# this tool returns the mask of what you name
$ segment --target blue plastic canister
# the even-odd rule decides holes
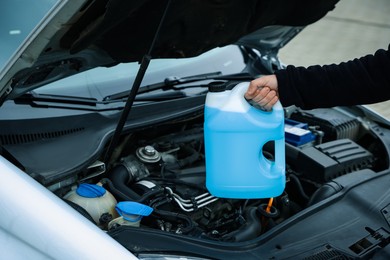
[[[285,187],[285,150],[284,127],[284,113],[283,108],[279,102],[274,106],[271,112],[264,111],[249,104],[244,95],[249,85],[249,81],[237,84],[232,90],[219,90],[210,88],[206,97],[204,127],[206,166],[206,186],[210,193],[216,197],[249,199],[254,198],[269,198],[281,195]],[[266,159],[263,154],[263,145],[270,141],[274,141],[274,159]]]

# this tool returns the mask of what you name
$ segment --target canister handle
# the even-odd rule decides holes
[[[249,106],[251,107],[255,107],[252,105],[251,105],[249,101],[245,98],[245,94],[249,86],[250,82],[241,82],[233,88],[232,92],[237,92],[238,96],[242,98],[242,99],[247,102],[243,102],[244,104],[248,104],[243,106],[247,106],[248,110],[249,110]],[[270,114],[274,113],[278,113],[279,111],[283,111],[283,108],[279,100],[274,106],[273,106],[271,111],[267,111],[256,108],[256,109]]]
[[[285,168],[285,143],[284,139],[278,139],[280,140],[275,140],[275,161],[273,167],[275,167],[279,169],[284,172]],[[278,152],[278,153],[276,152],[277,150]]]

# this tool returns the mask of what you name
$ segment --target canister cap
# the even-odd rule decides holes
[[[94,184],[90,184],[84,183],[79,185],[76,191],[76,193],[80,196],[88,198],[93,198],[102,197],[106,192],[106,190],[101,186]]]
[[[153,210],[154,209],[148,206],[137,202],[127,201],[122,201],[124,202],[120,202],[116,205],[116,209],[119,214],[126,220],[133,222],[139,221],[143,216],[147,216],[150,215]]]
[[[222,92],[226,90],[226,83],[222,81],[215,81],[213,82],[212,82],[208,84],[208,88],[209,92]]]

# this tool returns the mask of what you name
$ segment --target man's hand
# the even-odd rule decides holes
[[[252,81],[251,81],[249,86],[245,94],[245,98],[249,100],[253,100],[255,102],[261,107],[268,111],[270,111],[275,103],[278,101],[278,84],[277,79],[275,75],[266,75],[268,76],[263,76]]]

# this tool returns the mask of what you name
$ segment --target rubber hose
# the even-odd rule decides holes
[[[301,196],[307,201],[309,200],[309,197],[304,190],[302,185],[299,179],[296,175],[292,174],[289,175],[290,179],[294,180],[294,181],[296,184],[298,188],[298,190]]]
[[[247,241],[251,239],[253,239],[257,237],[261,234],[262,228],[260,218],[261,217],[257,215],[257,208],[255,207],[250,207],[245,211],[245,215],[246,223],[242,225],[239,229],[232,232],[224,236],[224,240],[228,241],[237,242]]]
[[[105,178],[100,181],[104,184],[102,185],[107,185],[108,188],[114,196],[118,198],[122,201],[133,201],[141,203],[146,203],[144,202],[154,196],[161,194],[165,191],[164,190],[160,188],[161,189],[152,190],[147,192],[143,195],[138,198],[140,199],[134,200],[136,199],[132,198],[136,196],[130,197],[116,188],[113,184],[112,181],[106,178]],[[130,190],[130,188],[127,188],[132,192],[134,192]],[[137,196],[139,196],[138,193]]]
[[[311,197],[308,203],[308,206],[310,206],[319,202],[335,194],[341,190],[342,188],[342,186],[335,182],[332,181],[325,184],[315,191]]]
[[[179,165],[182,169],[185,166],[189,165],[196,161],[199,157],[199,153],[193,148],[188,146],[184,146],[183,149],[186,152],[190,153],[190,155],[183,159],[179,160]]]
[[[139,200],[142,197],[136,193],[127,186],[133,180],[131,175],[128,171],[125,166],[121,165],[116,165],[111,172],[108,177],[111,180],[114,187],[127,197],[127,201],[129,199],[135,201]],[[122,196],[120,193],[118,197]]]
[[[113,194],[115,198],[119,199],[121,201],[133,201],[133,199],[132,198],[127,196],[127,195],[123,193],[114,186],[111,180],[107,178],[103,178],[101,181],[102,185],[109,188],[107,189]]]
[[[183,152],[188,153],[190,153],[190,155],[182,159],[178,160],[177,161],[177,162],[171,164],[167,164],[166,167],[167,170],[181,169],[182,168],[193,163],[194,162],[199,158],[199,154],[196,150],[191,147],[187,146],[182,146],[181,148]]]

